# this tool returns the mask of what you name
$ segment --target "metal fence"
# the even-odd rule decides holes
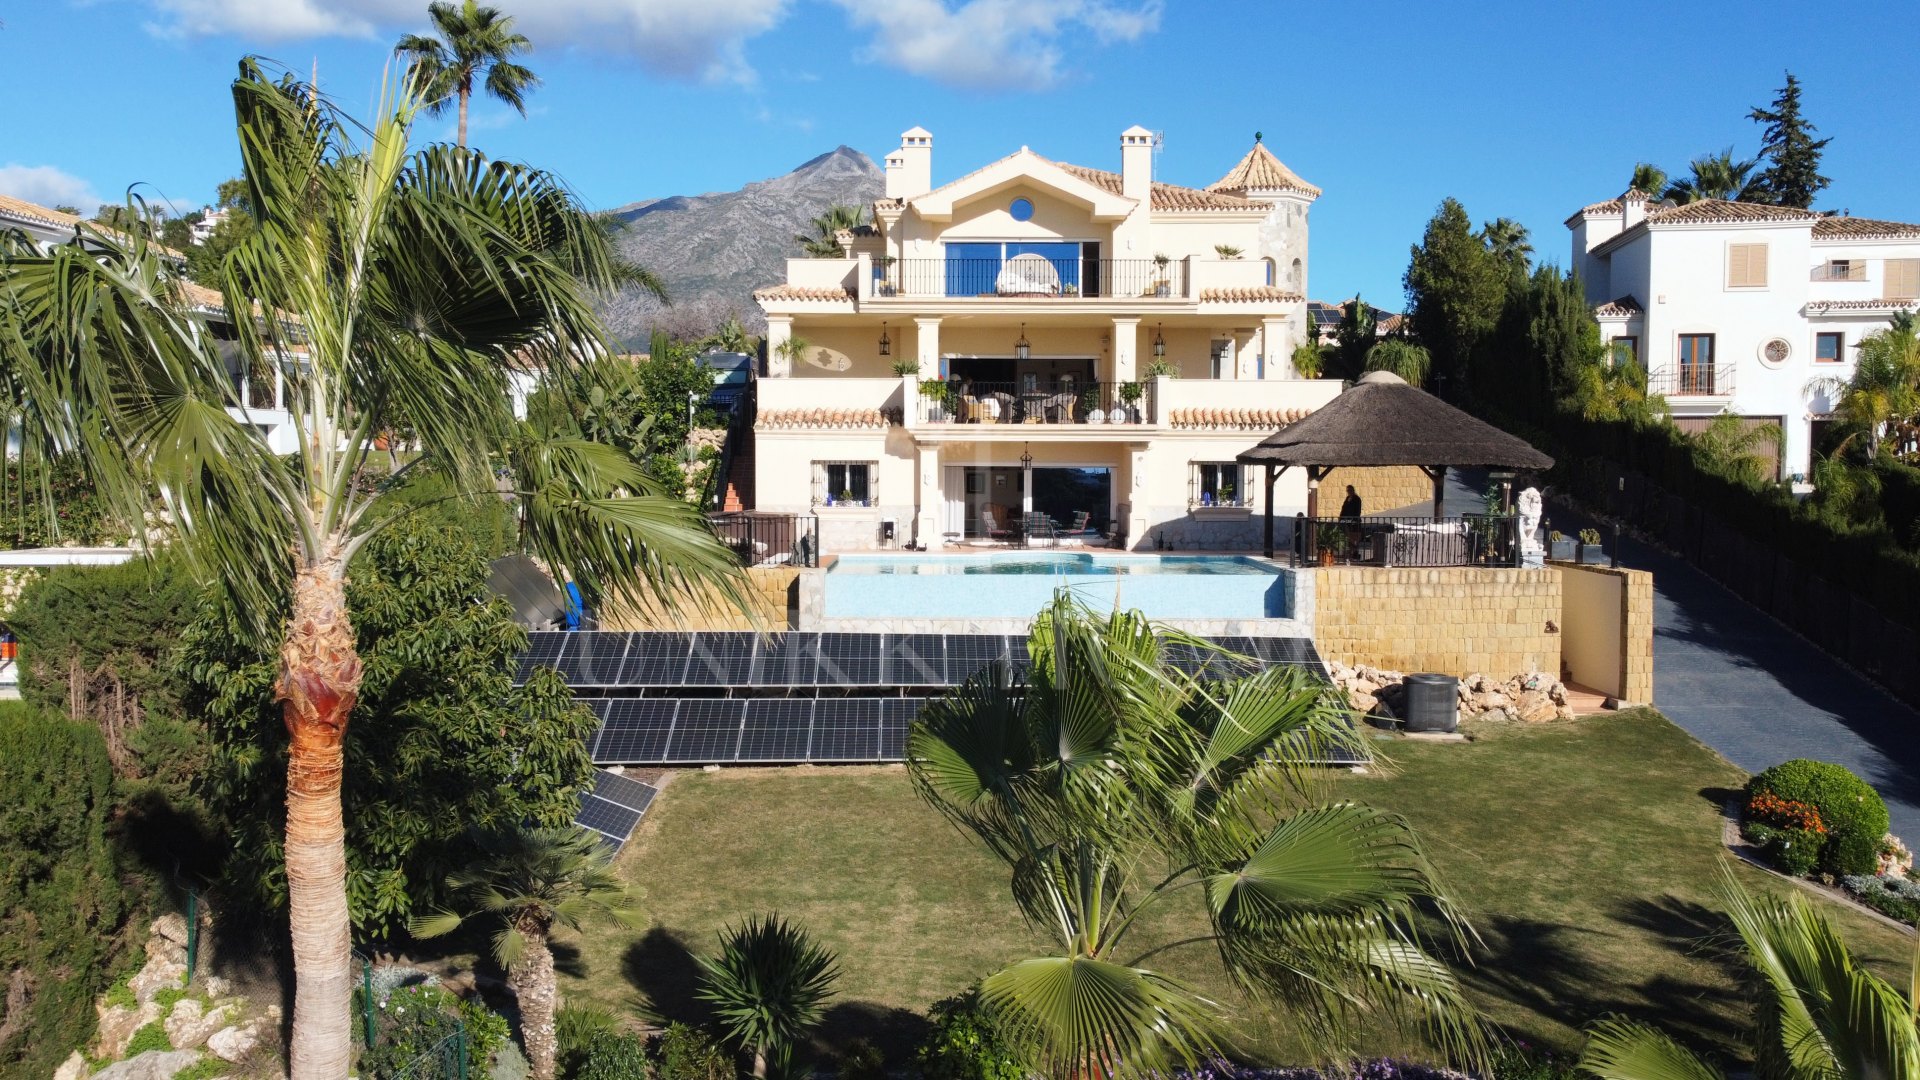
[[[1451,517],[1376,517],[1308,518],[1303,514],[1295,517],[1293,557],[1294,565],[1368,565],[1388,567],[1518,566],[1517,519],[1510,515],[1468,514]]]
[[[1071,424],[1138,423],[1145,414],[1143,406],[1146,384],[1087,381],[1061,382],[1045,386],[1024,387],[1016,382],[951,381],[943,399],[922,393],[921,421],[932,423],[948,422],[986,424],[1027,423]]]
[[[819,551],[818,519],[812,516],[758,511],[742,511],[709,515],[710,526],[723,543],[732,550],[745,567],[791,565],[806,567],[817,567]]]
[[[1081,258],[1076,256],[1027,253],[1004,257],[961,257],[895,260],[874,267],[874,293],[882,297],[1039,297],[1065,300],[1131,298],[1184,298],[1187,294],[1187,263],[1178,260]]]

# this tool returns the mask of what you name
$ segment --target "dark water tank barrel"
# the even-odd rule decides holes
[[[1457,729],[1458,711],[1458,680],[1453,676],[1430,673],[1405,675],[1404,726],[1408,732],[1453,732]]]

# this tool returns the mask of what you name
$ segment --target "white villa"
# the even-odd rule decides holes
[[[1299,379],[1288,358],[1305,333],[1309,207],[1322,192],[1293,173],[1260,142],[1204,191],[1153,179],[1153,134],[1137,126],[1120,134],[1117,172],[1054,161],[1026,148],[935,187],[931,134],[914,127],[886,159],[886,196],[872,205],[872,224],[841,235],[842,258],[789,260],[786,282],[754,294],[768,319],[768,368],[758,383],[752,471],[755,509],[820,514],[822,550],[870,548],[890,540],[932,548],[990,538],[1030,511],[1046,513],[1074,534],[1131,548],[1257,548],[1265,498],[1254,471],[1232,464],[1237,454],[1340,393],[1339,381]],[[1306,506],[1306,482],[1295,472],[1272,491],[1276,512],[1289,517]]]
[[[1808,389],[1821,376],[1850,377],[1861,338],[1886,326],[1890,314],[1920,306],[1920,226],[1757,204],[1712,200],[1671,207],[1630,191],[1619,198],[1586,206],[1565,221],[1572,234],[1572,263],[1582,276],[1605,338],[1632,350],[1648,371],[1650,390],[1664,395],[1679,427],[1696,429],[1721,412],[1780,425],[1785,436],[1779,465],[1782,478],[1808,476],[1818,429],[1835,405],[1828,396]]]

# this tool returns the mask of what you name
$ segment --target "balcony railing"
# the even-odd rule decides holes
[[[1735,366],[1731,364],[1705,365],[1683,365],[1676,367],[1667,367],[1654,370],[1648,374],[1648,392],[1666,397],[1705,396],[1727,396],[1733,394]]]
[[[1183,298],[1187,295],[1187,265],[1181,261],[1057,258],[1036,254],[1023,254],[1008,258],[957,258],[897,260],[874,267],[873,295],[880,297],[1009,298],[1090,299]]]
[[[1363,565],[1412,567],[1475,566],[1517,566],[1516,519],[1509,515],[1466,514],[1437,520],[1427,517],[1295,518],[1295,545],[1292,553],[1295,565]]]
[[[1811,271],[1810,280],[1816,282],[1862,282],[1867,280],[1867,268],[1865,260],[1834,260],[1814,266]]]
[[[710,514],[708,519],[710,527],[723,544],[731,550],[745,567],[789,565],[808,567],[818,566],[818,519],[812,516],[747,511]]]
[[[995,424],[1143,424],[1149,414],[1148,399],[1149,387],[1143,383],[1088,382],[1024,388],[1020,383],[951,382],[943,399],[921,393],[919,420],[924,423]]]

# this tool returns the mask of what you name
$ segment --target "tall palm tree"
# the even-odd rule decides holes
[[[540,80],[530,69],[514,61],[514,57],[531,50],[531,42],[513,29],[515,19],[490,6],[481,6],[472,0],[457,3],[435,0],[427,8],[439,36],[407,35],[396,44],[395,52],[408,60],[421,87],[427,113],[440,115],[450,102],[458,102],[457,143],[464,148],[467,140],[469,105],[476,80],[484,74],[484,91],[526,116],[525,96],[540,85]]]
[[[1890,440],[1895,454],[1910,457],[1920,450],[1920,317],[1910,311],[1893,314],[1888,326],[1859,340],[1854,374],[1844,380],[1832,375],[1810,380],[1805,389],[1807,396],[1824,396],[1834,403],[1833,412],[1866,438],[1869,460],[1877,457]]]
[[[1502,262],[1519,265],[1523,269],[1529,264],[1533,249],[1529,241],[1529,229],[1513,219],[1503,217],[1484,224],[1481,235],[1482,239],[1489,251]]]
[[[1749,895],[1728,874],[1722,889],[1727,909],[1750,963],[1764,986],[1752,1039],[1758,1075],[1785,1080],[1882,1080],[1914,1076],[1920,1068],[1920,1031],[1913,988],[1892,985],[1859,965],[1824,914],[1797,892],[1782,899]],[[1721,1080],[1722,1072],[1651,1025],[1612,1018],[1593,1027],[1580,1067],[1606,1080]]]
[[[1668,185],[1668,176],[1665,170],[1653,164],[1643,162],[1635,164],[1628,190],[1635,190],[1653,197],[1659,197]]]
[[[699,958],[702,971],[697,997],[714,1005],[717,1019],[731,1037],[753,1056],[752,1076],[765,1080],[772,1065],[784,1076],[792,1074],[791,1050],[820,1020],[839,973],[834,953],[812,941],[805,931],[772,914],[729,929],[721,935],[721,952],[716,958]]]
[[[1415,837],[1400,817],[1349,802],[1314,804],[1296,793],[1311,790],[1311,764],[1336,745],[1367,753],[1328,687],[1297,669],[1282,666],[1251,674],[1204,642],[1154,626],[1136,611],[1097,615],[1062,594],[1038,615],[1029,644],[1031,677],[1016,687],[1003,666],[990,668],[925,708],[907,740],[910,778],[924,799],[1009,866],[1014,906],[1055,942],[1046,955],[1017,961],[985,977],[981,1000],[1040,1072],[1060,1076],[1139,1075],[1208,1060],[1222,1049],[1219,1008],[1189,985],[1144,965],[1153,955],[1181,945],[1208,944],[1248,995],[1286,1006],[1318,1032],[1329,1057],[1344,1050],[1345,1022],[1360,1010],[1420,1021],[1453,1052],[1477,1050],[1480,1036],[1459,983],[1420,943],[1414,911],[1428,901],[1455,946],[1470,934],[1438,886]],[[1211,928],[1199,939],[1155,948],[1130,944],[1139,917],[1193,886],[1202,890]],[[1208,664],[1198,676],[1167,663],[1170,649]]]
[[[1775,457],[1765,451],[1770,449],[1776,451],[1781,447],[1782,433],[1780,425],[1772,423],[1750,423],[1747,419],[1731,413],[1723,413],[1714,417],[1703,429],[1688,436],[1699,454],[1708,465],[1724,475],[1749,485],[1758,485],[1769,481]]]
[[[344,746],[362,672],[343,587],[353,553],[395,519],[363,481],[380,463],[372,435],[405,422],[423,461],[449,477],[458,498],[489,499],[515,493],[528,548],[590,595],[679,606],[706,582],[738,599],[737,573],[695,509],[661,490],[640,464],[612,448],[515,424],[508,391],[510,374],[541,371],[558,393],[570,392],[583,359],[609,351],[590,296],[620,277],[603,233],[551,175],[437,145],[409,151],[409,128],[421,101],[411,78],[368,128],[350,122],[307,86],[272,80],[249,58],[233,85],[240,153],[257,229],[227,255],[220,274],[225,310],[238,313],[236,350],[248,368],[290,366],[288,413],[300,429],[298,453],[282,461],[227,409],[238,404],[217,344],[203,330],[163,254],[142,237],[94,234],[44,253],[20,246],[0,248],[0,398],[25,446],[74,454],[118,518],[135,521],[158,502],[177,526],[175,546],[202,580],[221,584],[255,636],[280,648],[276,691],[288,733],[285,861],[296,985],[290,1067],[294,1080],[339,1080],[350,1064],[350,949],[341,796]]]
[[[611,868],[609,854],[593,834],[571,825],[554,828],[534,828],[484,838],[482,845],[487,854],[471,868],[448,876],[448,885],[472,910],[466,915],[448,911],[414,921],[409,928],[416,937],[434,937],[456,930],[467,918],[481,916],[500,924],[493,940],[493,957],[506,971],[520,1011],[522,1038],[535,1080],[553,1080],[556,1070],[557,1045],[555,1022],[558,995],[549,940],[555,925],[577,930],[588,917],[601,916],[623,923],[630,921],[625,886]]]
[[[1760,180],[1755,174],[1758,164],[1757,160],[1735,161],[1731,147],[1718,153],[1695,158],[1689,165],[1689,176],[1670,182],[1662,193],[1662,199],[1678,204],[1714,199],[1744,201],[1758,193]]]
[[[799,233],[793,239],[800,244],[809,258],[841,258],[844,252],[837,239],[838,232],[855,228],[865,223],[865,210],[859,207],[842,205],[834,205],[811,221],[812,233]]]

